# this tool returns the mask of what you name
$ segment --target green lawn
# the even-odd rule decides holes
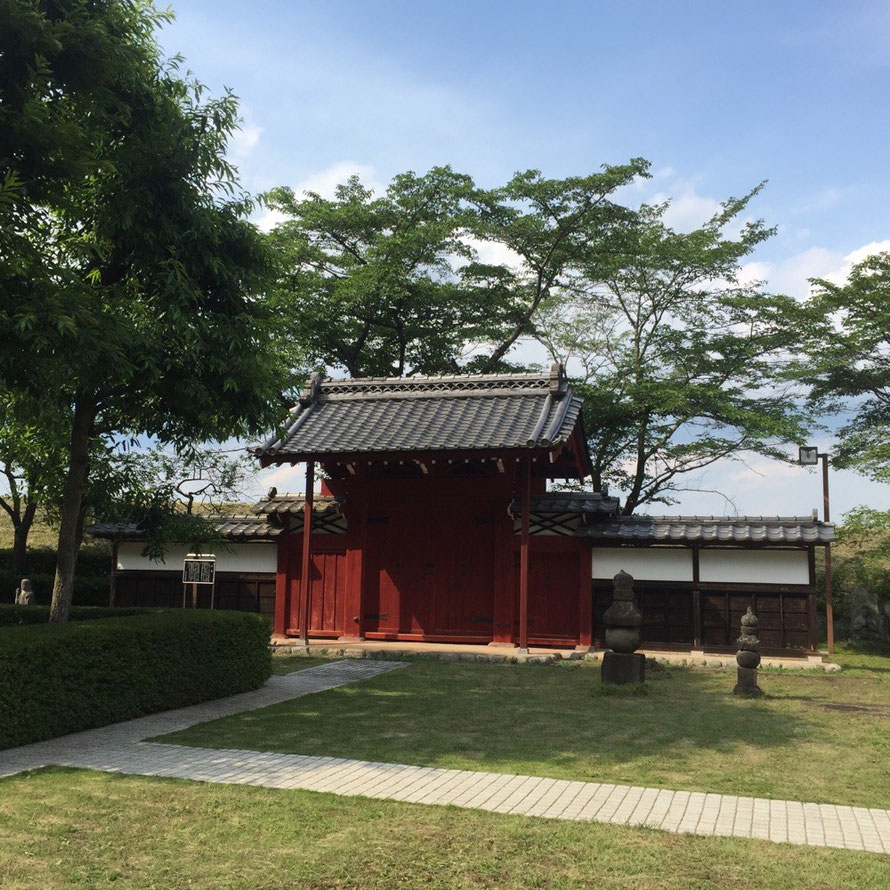
[[[591,887],[613,890],[784,890],[788,888],[882,890],[888,886],[888,857],[757,841],[675,835],[645,829],[545,820],[313,793],[197,783],[53,768],[0,780],[0,882],[5,890],[123,887],[128,888],[304,888],[478,888]]]
[[[554,665],[508,665],[420,661],[373,679],[196,726],[164,737],[161,741],[190,745],[275,751],[633,784],[858,805],[890,807],[890,659],[866,659],[850,654],[850,673],[762,672],[761,684],[768,695],[759,701],[733,698],[734,672],[727,670],[672,668],[669,677],[650,680],[648,695],[608,696],[592,694],[599,683],[597,665],[569,661]]]

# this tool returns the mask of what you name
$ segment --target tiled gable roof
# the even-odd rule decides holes
[[[303,458],[351,454],[532,449],[552,449],[566,442],[580,419],[582,400],[573,396],[563,369],[555,365],[550,375],[522,374],[411,378],[363,378],[351,380],[325,380],[315,376],[280,434],[274,435],[257,451],[264,463]]]

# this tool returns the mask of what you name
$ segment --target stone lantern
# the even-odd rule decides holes
[[[604,654],[601,671],[602,682],[620,684],[634,682],[643,682],[645,678],[645,656],[635,652],[641,641],[640,628],[642,617],[634,602],[633,577],[622,570],[613,578],[613,601],[602,617],[606,626],[605,639],[610,650]]]

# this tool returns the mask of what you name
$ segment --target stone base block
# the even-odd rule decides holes
[[[737,683],[733,690],[733,694],[743,696],[753,697],[761,695],[762,691],[758,685],[757,680],[758,672],[756,668],[750,668],[738,667],[737,672]]]
[[[617,684],[640,683],[645,681],[645,655],[638,653],[618,653],[609,651],[604,654],[601,669],[601,677],[603,682]]]

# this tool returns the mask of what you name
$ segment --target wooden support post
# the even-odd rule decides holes
[[[111,569],[109,592],[109,606],[113,608],[116,604],[117,570],[118,554],[118,542],[114,541],[112,544]]]
[[[832,570],[831,547],[830,543],[825,544],[825,582],[826,604],[827,633],[828,653],[834,653],[834,631],[832,589]],[[820,454],[822,462],[823,488],[823,514],[825,523],[830,522],[829,470],[828,454]]]
[[[522,463],[520,468],[521,502],[520,573],[519,622],[519,647],[524,650],[528,648],[528,586],[529,552],[530,501],[531,469],[531,462],[527,457]]]
[[[816,576],[815,559],[815,546],[811,545],[808,549],[809,592],[808,597],[808,649],[812,652],[818,652],[818,631],[817,608]]]
[[[310,570],[314,483],[314,461],[310,460],[307,463],[303,530],[300,599],[300,638],[304,645],[308,643],[309,603],[310,597]]]
[[[692,566],[693,584],[692,599],[693,621],[693,647],[699,650],[702,646],[702,622],[701,593],[699,588],[700,580],[700,551],[698,546],[692,547]]]

